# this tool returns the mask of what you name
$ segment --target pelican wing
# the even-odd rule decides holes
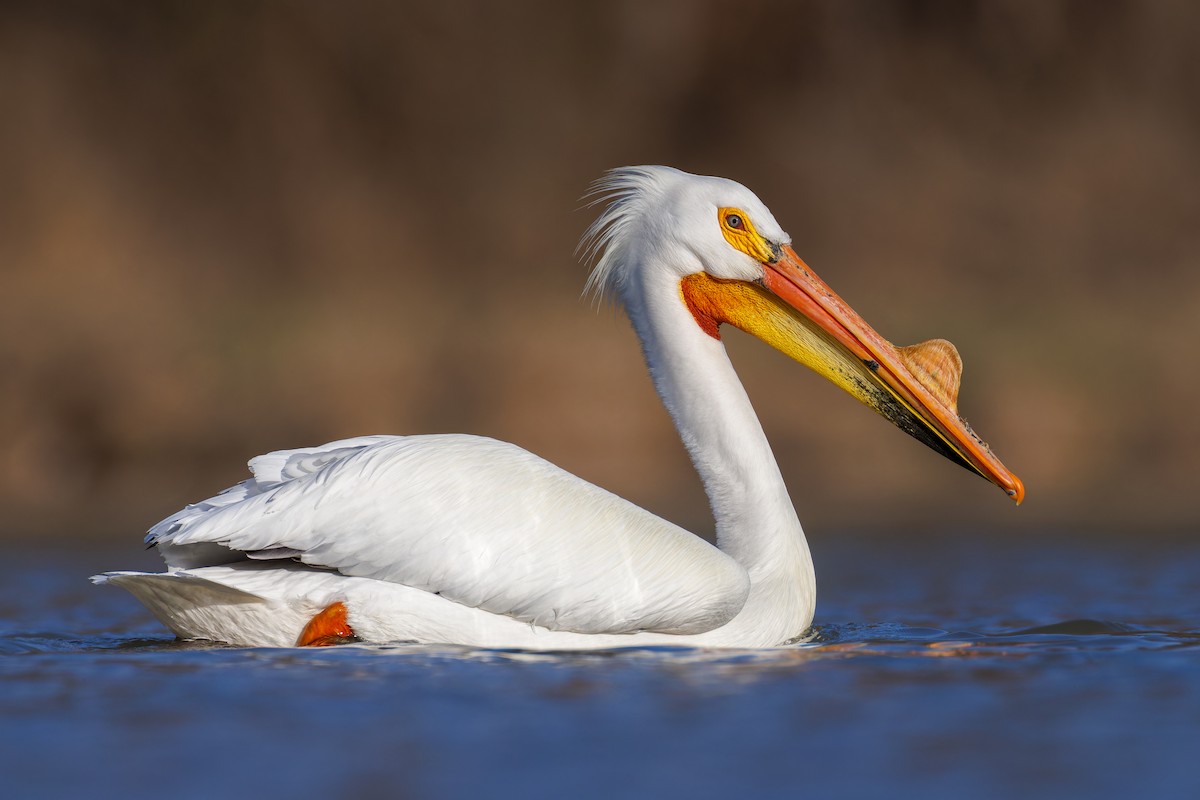
[[[747,573],[736,561],[690,533],[515,446],[485,438],[461,435],[354,438],[312,449],[275,452],[250,461],[254,478],[171,516],[151,529],[148,541],[157,545],[171,567],[189,567],[241,558],[293,558],[311,566],[422,589],[458,603],[551,629],[589,633],[700,633],[726,624],[742,607],[750,589]]]

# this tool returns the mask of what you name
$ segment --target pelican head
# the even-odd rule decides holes
[[[1000,487],[1019,504],[1025,495],[1022,482],[1002,464],[956,410],[963,361],[952,344],[940,339],[898,348],[882,337],[809,268],[791,247],[791,240],[764,204],[747,187],[723,178],[697,176],[659,165],[614,169],[594,186],[596,197],[609,204],[585,235],[585,250],[596,262],[588,282],[589,291],[618,297],[628,307],[655,302],[682,303],[703,335],[719,340],[721,324],[729,324],[751,334],[822,375],[929,447]],[[648,286],[661,287],[669,283],[674,291],[647,291]]]

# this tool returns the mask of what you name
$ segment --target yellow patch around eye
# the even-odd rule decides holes
[[[718,217],[724,237],[734,248],[763,263],[768,263],[776,257],[775,250],[757,231],[747,215],[740,209],[727,207],[718,209]]]

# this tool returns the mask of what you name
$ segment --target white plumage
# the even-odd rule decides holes
[[[807,544],[764,435],[718,338],[706,330],[681,293],[681,280],[696,273],[760,286],[765,264],[732,244],[717,211],[733,207],[776,255],[790,241],[761,202],[741,185],[723,179],[697,177],[659,166],[616,170],[598,185],[609,205],[589,233],[591,252],[598,260],[588,286],[619,297],[641,339],[652,377],[704,481],[716,517],[719,548],[513,445],[469,435],[370,436],[260,456],[249,462],[253,478],[161,521],[147,535],[168,563],[165,574],[114,572],[94,578],[129,590],[178,635],[248,645],[291,646],[312,616],[334,603],[343,602],[356,637],[369,642],[410,641],[553,649],[660,644],[755,647],[776,645],[804,634],[813,619],[816,586]]]

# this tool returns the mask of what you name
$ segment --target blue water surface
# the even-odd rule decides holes
[[[656,648],[577,654],[547,654],[406,645],[295,650],[247,649],[175,641],[123,591],[88,585],[87,575],[104,569],[153,567],[153,559],[132,547],[105,550],[28,548],[7,555],[0,585],[0,763],[9,797],[512,797],[667,797],[1200,798],[1200,544],[1181,537],[1138,541],[1085,537],[1008,541],[963,534],[929,538],[845,536],[814,542],[819,582],[818,632],[814,643],[775,650],[722,652]]]

